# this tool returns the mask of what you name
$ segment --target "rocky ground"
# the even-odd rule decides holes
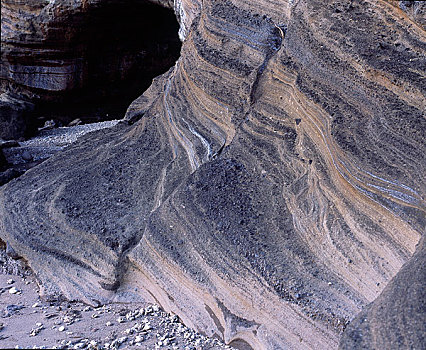
[[[15,260],[10,257],[13,253],[1,248],[0,258],[0,348],[26,348],[107,349],[130,348],[151,349],[233,349],[214,339],[208,338],[183,325],[177,316],[164,312],[156,305],[145,303],[115,303],[96,308],[80,303],[63,300],[42,300],[38,294],[39,290],[36,278],[23,260]],[[40,163],[89,132],[113,126],[119,121],[104,122],[57,128],[46,128],[40,131],[38,135],[28,140],[19,142],[4,142],[4,152],[10,167],[18,174]]]
[[[21,175],[26,171],[42,162],[74,142],[80,137],[90,132],[111,127],[117,124],[118,120],[108,121],[79,125],[82,121],[78,119],[74,121],[76,125],[72,124],[66,127],[57,127],[53,120],[46,122],[45,127],[41,128],[37,134],[28,140],[14,141],[16,140],[4,140],[0,139],[0,186]],[[8,164],[2,166],[3,163]]]
[[[4,153],[9,164],[15,165],[26,164],[31,161],[35,162],[45,160],[57,152],[74,142],[80,137],[90,132],[114,126],[118,123],[118,120],[110,121],[56,128],[47,126],[41,129],[37,135],[27,140],[21,142],[9,143],[12,147],[4,147]],[[53,120],[51,124],[54,125]]]
[[[12,260],[2,249],[0,256],[0,348],[41,349],[125,349],[129,348],[146,349],[233,349],[216,340],[208,338],[183,325],[177,316],[164,312],[156,305],[136,303],[129,304],[123,303],[117,303],[106,305],[96,308],[80,303],[69,302],[64,300],[43,300],[39,297],[36,278],[21,260]]]

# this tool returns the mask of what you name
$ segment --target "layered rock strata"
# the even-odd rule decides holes
[[[394,322],[395,317],[410,318],[423,307],[418,299],[425,274],[416,274],[424,264],[423,245],[415,247],[424,231],[425,195],[425,90],[425,29],[394,4],[383,1],[264,1],[257,4],[243,0],[223,1],[205,0],[194,4],[190,29],[186,29],[181,57],[173,68],[153,82],[150,88],[128,108],[126,119],[114,128],[89,134],[75,144],[0,190],[0,236],[29,261],[40,281],[44,294],[59,294],[93,304],[114,300],[117,290],[133,299],[139,296],[179,315],[185,323],[208,335],[218,337],[235,347],[247,349],[308,348],[335,349],[346,326],[366,305],[367,325],[359,317],[350,325],[341,343],[343,348],[389,348],[398,343],[385,337],[392,332],[399,334],[397,341],[409,348],[422,342],[422,331],[417,321]],[[403,287],[415,301],[404,301]]]
[[[128,101],[123,110],[123,114],[128,104],[148,87],[153,77],[164,72],[173,65],[178,56],[180,44],[176,31],[178,27],[172,11],[173,2],[165,0],[133,0],[124,2],[111,0],[68,1],[25,1],[7,0],[2,2],[2,33],[1,38],[2,44],[0,86],[3,93],[0,98],[0,138],[18,138],[24,136],[27,127],[37,122],[36,117],[48,114],[67,114],[67,110],[72,110],[74,114],[68,122],[76,118],[75,114],[85,105],[104,104],[113,104],[110,109],[114,111],[121,108],[121,100]],[[36,115],[27,116],[30,109],[22,101],[34,103],[38,106]],[[51,113],[48,108],[58,110]]]

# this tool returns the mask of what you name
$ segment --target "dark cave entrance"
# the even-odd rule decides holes
[[[85,123],[123,118],[127,107],[150,86],[153,78],[167,71],[179,57],[181,45],[178,35],[179,25],[173,10],[142,0],[132,0],[122,1],[107,1],[83,14],[74,14],[68,21],[78,29],[71,39],[65,43],[70,56],[78,57],[83,67],[79,87],[65,93],[49,96],[36,104],[35,117],[36,127],[42,127],[47,120],[54,120],[65,126],[77,117]]]

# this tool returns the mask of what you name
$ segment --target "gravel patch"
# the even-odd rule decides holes
[[[26,275],[0,274],[0,348],[31,349],[146,349],[191,350],[210,350],[233,349],[218,340],[206,337],[189,328],[182,324],[176,315],[164,312],[158,305],[143,303],[113,303],[99,307],[93,307],[77,302],[70,302],[62,300],[44,300],[39,297],[37,281],[34,276],[26,271]],[[11,270],[3,266],[3,271]]]
[[[80,137],[90,132],[115,126],[120,120],[114,120],[96,123],[66,127],[41,130],[38,135],[28,140],[18,143],[18,145],[14,147],[6,147],[2,149],[8,163],[14,165],[23,164],[29,162],[36,162],[45,160],[74,142]]]

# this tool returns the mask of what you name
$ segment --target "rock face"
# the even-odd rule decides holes
[[[3,187],[0,192],[0,237],[26,259],[37,274],[45,294],[59,294],[93,304],[111,301],[119,294],[154,301],[179,315],[185,323],[241,349],[315,348],[336,349],[346,325],[367,305],[342,336],[342,348],[390,348],[403,343],[407,348],[424,343],[418,321],[406,321],[422,308],[424,249],[421,244],[412,258],[425,226],[425,93],[424,78],[426,35],[421,23],[393,3],[378,0],[327,2],[317,0],[249,2],[244,0],[222,1],[206,0],[174,4],[187,15],[179,17],[184,25],[182,55],[172,69],[154,80],[150,88],[130,105],[125,120],[113,128],[89,134],[72,146]],[[413,300],[404,300],[404,288]],[[398,338],[386,338],[392,331]]]
[[[2,45],[0,85],[5,97],[0,99],[0,138],[19,138],[25,134],[27,126],[31,127],[36,121],[36,117],[47,113],[72,114],[69,121],[75,119],[81,105],[112,104],[111,110],[123,109],[121,119],[128,104],[149,86],[153,77],[164,72],[173,65],[178,56],[180,44],[177,32],[178,25],[171,10],[173,1],[161,0],[152,1],[144,0],[117,1],[111,0],[65,1],[31,0],[24,3],[14,0],[2,1]],[[37,104],[37,116],[33,115],[28,119],[29,108],[22,108],[23,100]],[[169,7],[168,10],[158,4]]]
[[[380,296],[360,313],[351,323],[345,332],[340,344],[340,349],[423,349],[425,344],[424,334],[426,334],[425,312],[426,306],[426,296],[424,285],[426,273],[425,269],[426,253],[423,237],[415,254],[386,287]]]
[[[9,139],[17,139],[23,136],[27,128],[27,124],[29,123],[30,115],[35,106],[31,103],[12,96],[6,93],[2,93],[0,96],[0,138]]]

